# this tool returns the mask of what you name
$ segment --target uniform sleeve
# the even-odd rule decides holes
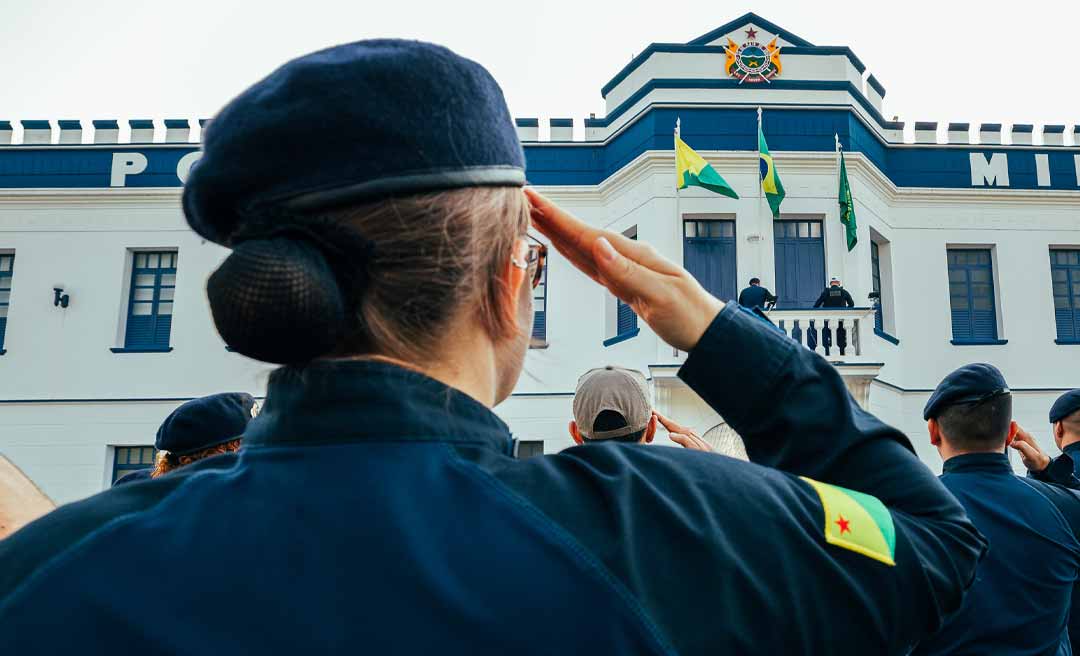
[[[740,292],[737,302],[741,305],[745,305],[745,299],[746,291],[745,289]]]
[[[1055,458],[1052,458],[1049,465],[1041,471],[1036,472],[1028,471],[1028,477],[1039,481],[1056,484],[1074,490],[1080,490],[1080,481],[1074,473],[1074,462],[1069,454],[1065,453]]]
[[[987,545],[968,519],[962,507],[918,458],[904,435],[857,406],[836,369],[823,358],[782,335],[765,329],[728,306],[717,315],[678,375],[732,426],[743,439],[752,462],[874,496],[888,508],[894,520],[898,542],[908,545],[903,562],[897,550],[896,576],[906,577],[912,602],[929,609],[924,629],[936,630],[947,614],[958,607]]]
[[[827,290],[821,293],[818,298],[815,302],[813,306],[815,308],[822,306],[826,299],[827,295]]]
[[[851,295],[848,291],[844,290],[843,295],[844,293],[844,299],[848,307],[854,307],[855,305],[854,301]]]

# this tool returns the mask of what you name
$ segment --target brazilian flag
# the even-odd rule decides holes
[[[840,220],[845,227],[847,247],[848,252],[853,250],[857,243],[857,227],[853,201],[842,150],[840,154],[840,171],[839,194]]]
[[[762,189],[765,194],[775,219],[780,218],[780,206],[786,194],[775,166],[759,123],[759,129],[758,133],[759,165]]]
[[[676,134],[674,138],[675,146],[677,177],[677,189],[684,189],[689,186],[699,186],[715,193],[738,199],[738,195],[732,188],[715,170],[708,162],[692,149]]]
[[[889,566],[895,566],[895,554],[896,532],[891,514],[881,501],[875,497],[849,489],[801,477],[807,483],[816,491],[822,504],[824,517],[823,536],[826,543],[855,552]]]

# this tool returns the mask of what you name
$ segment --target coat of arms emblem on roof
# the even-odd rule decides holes
[[[774,38],[767,44],[762,44],[756,40],[757,35],[756,30],[752,29],[745,30],[747,38],[745,42],[739,45],[729,38],[725,51],[727,56],[725,69],[728,75],[739,80],[739,84],[767,82],[781,73],[780,47],[777,43],[778,37]]]

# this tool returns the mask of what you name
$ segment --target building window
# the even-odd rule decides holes
[[[4,344],[12,283],[14,254],[0,254],[0,353],[4,353]]]
[[[532,347],[542,347],[546,345],[546,338],[547,316],[546,310],[547,292],[547,277],[549,265],[545,262],[543,271],[541,273],[541,282],[534,290],[534,319],[531,344]]]
[[[1057,337],[1058,342],[1080,342],[1080,250],[1051,249],[1050,256],[1052,281]]]
[[[125,337],[125,348],[135,350],[166,350],[169,345],[176,277],[177,251],[132,252],[133,261]]]
[[[776,282],[777,308],[787,309],[796,308],[811,308],[825,285],[825,264],[822,222],[814,220],[773,220]]]
[[[734,220],[693,219],[684,221],[684,261],[685,267],[709,293],[721,300],[730,301],[737,297],[735,224]]]
[[[607,305],[605,321],[608,335],[612,335],[612,329],[615,334],[602,342],[604,346],[608,347],[636,336],[639,332],[638,323],[638,318],[631,307],[616,297],[608,296],[614,300],[613,305]],[[637,240],[637,227],[635,226],[622,233],[627,237],[633,240]]]
[[[515,452],[517,459],[524,459],[536,456],[540,456],[544,454],[544,444],[543,440],[515,440],[516,450]]]
[[[883,300],[881,296],[881,272],[879,246],[877,242],[871,240],[871,252],[872,290],[876,296],[875,307],[875,329],[879,331],[883,331]]]
[[[137,470],[153,468],[157,452],[153,446],[116,446],[114,450],[113,468],[111,482],[115,483],[118,479],[127,474]]]
[[[990,249],[947,249],[953,340],[957,342],[975,342],[996,341],[998,337],[991,253]]]

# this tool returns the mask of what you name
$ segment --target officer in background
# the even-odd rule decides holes
[[[770,309],[777,300],[777,297],[772,294],[767,288],[761,286],[759,277],[750,278],[749,285],[740,292],[738,299],[739,304],[749,309],[757,308]]]
[[[815,302],[813,307],[840,308],[855,306],[853,299],[849,292],[842,287],[839,279],[835,277],[831,279],[828,287],[824,289]]]
[[[337,46],[289,61],[233,100],[208,125],[201,159],[184,185],[183,212],[196,233],[232,250],[205,285],[215,325],[229,346],[247,357],[282,365],[270,375],[265,409],[247,428],[239,454],[209,458],[147,482],[115,488],[50,513],[0,543],[0,654],[339,654],[715,654],[905,654],[960,606],[987,545],[956,500],[916,457],[906,437],[856,405],[835,367],[749,313],[711,297],[687,271],[641,243],[574,218],[525,185],[525,156],[500,88],[485,68],[440,46],[382,38]],[[545,250],[528,239],[530,220],[567,261],[626,303],[668,344],[689,354],[677,375],[743,437],[753,464],[690,449],[586,446],[522,460],[513,458],[510,429],[491,409],[511,396],[524,366]],[[157,630],[164,618],[182,630]]]
[[[937,633],[920,644],[913,654],[1071,654],[1068,626],[1073,591],[1080,572],[1080,496],[1065,488],[1014,475],[1004,449],[1013,443],[1019,429],[1012,419],[1012,396],[1002,373],[990,364],[970,364],[951,373],[938,385],[924,408],[930,439],[944,460],[942,482],[955,495],[992,546],[986,558],[979,564],[975,582],[960,610]]]
[[[258,414],[258,404],[249,393],[220,393],[188,401],[172,412],[160,426],[156,436],[155,447],[158,451],[157,461],[151,477],[157,477],[212,456],[239,451],[241,444],[241,437],[249,422]]]
[[[1052,435],[1056,445],[1063,453],[1053,459],[1044,453],[1031,435],[1021,430],[1012,446],[1020,453],[1023,463],[1033,478],[1066,486],[1075,489],[1080,489],[1080,389],[1074,389],[1060,396],[1051,407],[1049,414]]]

